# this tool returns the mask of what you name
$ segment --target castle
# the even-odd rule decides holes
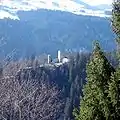
[[[59,64],[62,64],[70,62],[68,61],[70,60],[66,57],[61,57],[61,53],[59,49],[58,52],[56,60],[54,63]],[[47,60],[48,64],[49,64],[53,63],[53,61],[51,55],[48,55],[48,62]]]

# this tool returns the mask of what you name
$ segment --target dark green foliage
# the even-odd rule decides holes
[[[109,94],[108,98],[110,98],[110,102],[112,105],[112,112],[111,114],[113,119],[115,120],[119,120],[120,118],[120,1],[118,0],[114,0],[113,4],[112,17],[112,23],[113,31],[114,31],[116,35],[117,49],[117,56],[119,61],[119,65],[115,73],[112,75],[111,80],[109,83]]]
[[[76,116],[76,120],[111,120],[111,106],[107,97],[108,97],[108,83],[110,80],[111,75],[114,71],[114,69],[108,61],[104,54],[101,50],[99,45],[96,41],[94,48],[94,50],[91,57],[90,61],[87,66],[87,83],[84,88],[84,96],[81,101],[80,104],[80,112]]]
[[[114,119],[115,120],[119,120],[120,118],[120,69],[117,69],[115,74],[112,75],[111,80],[109,84],[109,95],[110,99],[113,109],[112,113],[111,114]]]
[[[117,35],[118,37],[120,34],[120,1],[118,0],[114,0],[113,4],[112,17],[112,22],[113,30]]]
[[[120,58],[120,1],[118,0],[114,0],[113,4],[112,17],[112,26],[113,30],[116,35],[116,40],[118,47],[117,45],[118,52],[117,50],[119,60]]]

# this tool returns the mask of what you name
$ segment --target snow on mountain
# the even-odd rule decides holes
[[[0,18],[2,19],[6,18],[10,18],[16,20],[14,19],[19,19],[18,16],[13,15],[6,11],[0,10]]]
[[[80,15],[86,15],[95,16],[106,17],[110,16],[106,14],[106,10],[109,11],[111,10],[109,6],[111,5],[107,4],[109,5],[105,4],[101,4],[96,6],[92,6],[88,3],[90,2],[83,2],[83,0],[2,0],[0,3],[0,19],[7,18],[15,19],[19,20],[19,16],[17,15],[17,11],[26,11],[42,9],[57,10],[65,11]],[[93,1],[95,0],[90,0]]]
[[[114,0],[80,0],[83,1],[88,4],[93,6],[102,5],[111,5],[113,1]]]

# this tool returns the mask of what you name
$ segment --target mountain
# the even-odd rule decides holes
[[[102,9],[105,7],[99,7],[100,5],[92,6],[86,2],[79,0],[65,0],[65,2],[61,2],[60,0],[46,0],[11,0],[5,0],[0,3],[0,9],[1,7],[0,14],[0,45],[2,42],[2,46],[0,46],[0,56],[4,56],[15,53],[17,56],[17,58],[22,56],[23,57],[29,56],[33,54],[39,55],[44,53],[47,54],[55,55],[57,50],[61,50],[62,52],[69,51],[69,52],[74,51],[82,51],[80,50],[91,51],[92,49],[92,40],[98,40],[101,42],[102,46],[105,50],[110,51],[114,50],[115,46],[114,41],[114,36],[111,29],[110,22],[105,16],[110,16],[111,12],[108,4],[108,9]]]
[[[0,20],[0,36],[6,44],[2,46],[2,53],[0,54],[6,54],[15,49],[17,50],[17,54],[19,54],[23,56],[30,55],[34,53],[38,55],[44,53],[55,55],[57,50],[59,49],[62,51],[79,51],[85,49],[83,50],[91,51],[92,47],[92,41],[95,40],[100,40],[102,47],[106,50],[110,51],[114,50],[115,46],[114,41],[114,36],[110,27],[110,21],[104,18],[92,16],[83,16],[77,15],[67,12],[55,11],[57,12],[42,9],[41,10],[35,11],[31,11],[27,12],[19,11],[18,14],[20,18],[20,21],[7,19]]]
[[[80,0],[67,0],[63,1],[57,0],[48,0],[50,1],[46,0],[5,0],[0,2],[0,18],[2,19],[8,17],[6,18],[17,19],[19,20],[19,17],[17,13],[19,11],[27,11],[43,9],[53,10],[55,11],[57,10],[69,12],[80,15],[89,15],[93,16],[108,17],[109,15],[105,12],[106,10],[111,11],[110,6],[110,5],[103,4],[103,5],[92,6],[87,3],[84,2]]]
[[[112,5],[105,4],[102,4],[95,6],[100,9],[103,9],[106,10],[104,9],[108,10],[106,9],[111,10],[112,9]]]

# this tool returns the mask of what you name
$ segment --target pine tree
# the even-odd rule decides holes
[[[119,61],[120,59],[120,0],[114,0],[113,4],[112,17],[112,26],[113,30],[116,35],[117,48],[118,52],[117,50]]]
[[[79,111],[78,115],[74,115],[76,116],[76,120],[111,120],[111,110],[108,98],[107,99],[108,93],[108,83],[110,80],[111,75],[114,71],[113,67],[110,64],[107,59],[104,55],[104,54],[101,50],[98,42],[96,42],[94,48],[93,53],[91,57],[90,61],[87,65],[87,83],[84,88],[84,96],[81,101],[80,104],[80,113]]]
[[[79,96],[82,96],[82,87],[85,82],[85,76],[86,76],[85,72],[86,62],[88,59],[88,54],[77,53],[76,56],[72,57],[69,65],[69,77],[67,86],[68,90],[67,89],[68,93],[67,91],[68,95],[68,100],[66,100],[66,103],[64,111],[64,120],[68,120],[71,119],[69,120],[73,119],[73,115],[72,113],[74,108],[78,108],[78,105],[80,100]]]
[[[113,119],[115,120],[119,120],[120,118],[120,0],[114,0],[113,4],[112,17],[112,24],[113,30],[116,35],[117,49],[117,53],[118,53],[117,55],[119,60],[119,64],[118,68],[114,74],[112,75],[111,80],[109,83],[109,96],[112,106],[113,107],[112,112],[111,114]]]
[[[69,98],[67,98],[66,101],[66,103],[64,111],[64,120],[70,120],[71,118],[72,106],[72,100]]]
[[[112,108],[112,113],[111,114],[113,119],[116,120],[120,120],[120,69],[119,69],[115,72],[116,73],[112,75],[111,80],[109,84],[109,94],[110,100],[112,104],[113,110]]]

